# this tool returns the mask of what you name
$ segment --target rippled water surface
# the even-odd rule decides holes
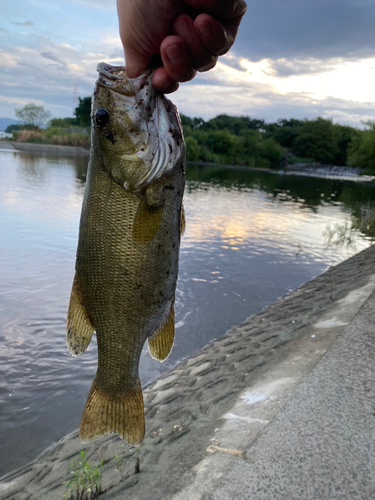
[[[180,360],[196,352],[230,328],[318,274],[372,244],[374,233],[375,187],[371,184],[192,166],[188,168],[185,203],[187,226],[181,249],[179,281],[176,296],[176,341],[171,355],[163,365],[151,359],[145,349],[141,362],[141,379],[144,384],[171,368]],[[77,359],[69,356],[65,344],[65,321],[74,267],[80,211],[84,188],[87,159],[40,156],[0,151],[0,273],[0,475],[23,465],[56,440],[78,427],[87,394],[96,369],[96,343],[94,339],[87,352]]]

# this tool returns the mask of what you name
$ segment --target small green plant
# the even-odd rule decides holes
[[[112,457],[112,461],[115,462],[116,466],[116,470],[121,473],[122,473],[122,469],[123,463],[125,456],[126,455],[119,455],[116,453],[114,457],[113,459]]]
[[[98,496],[102,490],[102,472],[103,462],[102,460],[99,467],[93,467],[87,460],[85,451],[81,450],[80,454],[81,460],[73,459],[70,464],[72,469],[69,473],[73,476],[71,480],[63,483],[66,484],[66,491],[64,497],[70,500],[90,500]]]

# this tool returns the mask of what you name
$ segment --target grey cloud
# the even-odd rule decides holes
[[[288,77],[294,75],[313,74],[330,71],[330,70],[334,69],[334,64],[338,62],[338,58],[325,60],[313,59],[312,58],[304,60],[296,59],[290,59],[288,60],[283,58],[271,62],[271,68],[275,71],[277,76],[282,77]]]
[[[226,54],[226,55],[220,58],[220,60],[228,66],[232,68],[237,70],[244,71],[245,73],[246,70],[239,62],[238,58],[231,54]]]
[[[34,26],[34,23],[31,21],[19,22],[15,22],[11,21],[12,24],[19,26],[26,27],[30,27]]]
[[[53,53],[51,52],[41,52],[40,55],[47,59],[51,60],[60,64],[63,66],[66,66],[66,63]]]
[[[237,54],[255,61],[265,58],[271,59],[290,58],[330,58],[334,57],[357,58],[369,57],[375,55],[375,39],[374,35],[375,17],[375,2],[367,0],[268,0],[256,1],[248,2],[248,9],[240,29],[234,48]]]

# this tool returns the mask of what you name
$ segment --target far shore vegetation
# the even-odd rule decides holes
[[[281,119],[274,123],[267,123],[263,120],[244,116],[236,116],[220,115],[210,120],[206,121],[201,118],[192,118],[180,114],[183,127],[187,150],[187,161],[237,165],[261,168],[277,168],[296,163],[316,163],[326,165],[348,166],[360,168],[364,173],[375,173],[375,121],[365,122],[366,129],[362,129],[336,124],[330,119],[319,117],[311,120]],[[31,103],[16,111],[16,115],[23,124],[9,126],[5,131],[12,134],[15,141],[75,146],[90,148],[90,119],[91,97],[79,98],[79,103],[75,110],[73,118],[50,118],[49,113],[41,106],[37,106]]]

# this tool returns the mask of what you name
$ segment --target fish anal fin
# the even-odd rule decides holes
[[[151,357],[161,362],[165,361],[168,357],[172,349],[174,341],[175,328],[174,319],[174,308],[173,303],[170,312],[166,320],[155,332],[148,340],[148,346]]]
[[[113,433],[117,434],[120,438],[125,439],[129,444],[138,445],[142,443],[145,433],[145,426],[143,396],[140,381],[137,382],[134,388],[120,392],[115,395],[105,393],[94,379],[84,410],[81,421],[79,436],[81,442],[90,442],[106,434]]]
[[[66,341],[68,349],[71,355],[75,357],[83,353],[87,348],[91,340],[94,329],[93,325],[89,319],[82,299],[82,295],[79,289],[77,274],[74,279],[70,299],[67,318],[66,335]]]
[[[186,222],[184,206],[182,204],[181,208],[180,225],[180,238],[184,235],[186,227]]]
[[[136,243],[141,244],[145,244],[152,240],[159,228],[163,212],[163,206],[151,206],[147,203],[147,199],[145,196],[140,203],[133,222],[133,237]]]

